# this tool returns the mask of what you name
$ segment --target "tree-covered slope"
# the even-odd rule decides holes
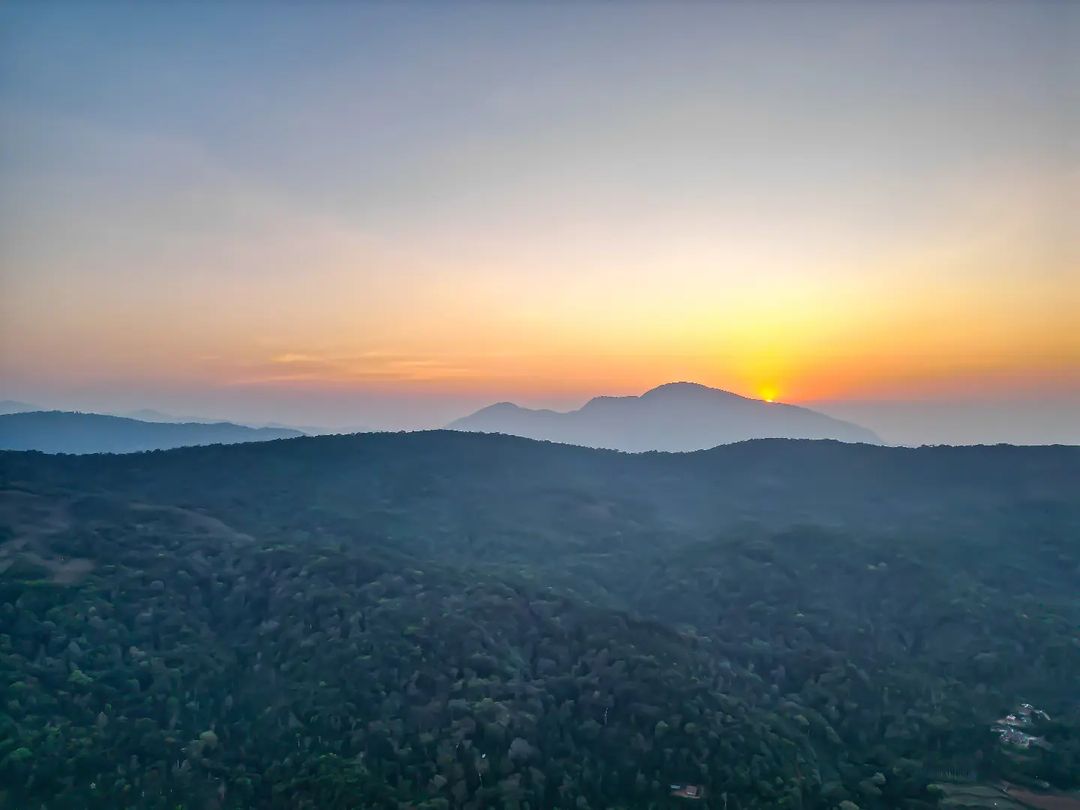
[[[748,807],[782,791],[797,767],[813,768],[810,746],[778,743],[786,723],[753,707],[755,683],[710,653],[703,641],[616,612],[580,607],[554,593],[366,554],[363,550],[267,545],[196,513],[94,498],[67,499],[4,492],[7,521],[47,515],[52,529],[35,537],[36,550],[88,563],[78,583],[56,581],[50,562],[21,560],[0,583],[0,662],[6,700],[0,756],[11,807],[45,798],[59,806],[391,807],[421,799],[425,808],[475,803],[500,806],[642,806],[664,799],[670,779],[702,781]],[[742,765],[735,755],[741,746],[756,753]]]
[[[669,783],[701,784],[710,807],[870,808],[935,806],[933,782],[945,776],[1011,780],[1034,787],[1080,788],[1080,720],[1074,677],[1080,669],[1080,451],[1067,447],[886,448],[825,442],[755,441],[686,455],[629,455],[491,436],[434,432],[321,438],[121,456],[60,457],[31,453],[0,453],[0,770],[6,806],[91,807],[667,807]],[[1026,700],[1047,711],[1035,747],[1005,746],[991,729],[994,720]]]
[[[235,523],[277,533],[382,532],[392,542],[454,556],[467,547],[470,532],[501,554],[516,542],[543,543],[536,557],[595,541],[607,548],[628,544],[611,539],[622,534],[704,539],[718,529],[749,521],[779,528],[803,523],[882,532],[940,528],[952,532],[963,527],[999,530],[1001,511],[1045,502],[1074,507],[1080,468],[1080,449],[1069,447],[961,447],[891,448],[824,441],[759,440],[687,454],[627,454],[551,444],[504,436],[436,431],[309,438],[282,443],[180,449],[174,452],[91,458],[50,458],[32,454],[6,454],[0,467],[0,481],[76,487],[201,507],[231,517]]]

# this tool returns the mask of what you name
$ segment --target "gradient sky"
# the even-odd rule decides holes
[[[1080,275],[1076,245],[1080,143],[1080,3],[699,4],[106,4],[5,3],[0,10],[0,395],[63,407],[136,408],[319,424],[431,425],[496,399],[569,407],[594,394],[636,393],[681,378],[792,402],[978,402],[1018,416],[1080,410]]]

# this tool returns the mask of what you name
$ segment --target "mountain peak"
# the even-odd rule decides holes
[[[710,387],[699,383],[684,381],[676,381],[657,386],[642,394],[638,399],[648,399],[662,397],[673,397],[684,398],[692,396],[724,397],[740,399],[746,399],[739,395],[722,389]]]
[[[868,430],[805,408],[772,404],[696,383],[682,381],[660,385],[639,396],[597,396],[576,411],[560,412],[522,408],[506,403],[491,406],[452,423],[450,429],[508,434],[563,443],[636,452],[655,450],[688,451],[757,438],[831,439],[851,442],[880,443],[880,439]]]

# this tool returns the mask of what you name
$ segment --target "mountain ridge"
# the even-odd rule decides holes
[[[40,406],[35,405],[31,403],[15,400],[8,399],[0,401],[0,415],[4,415],[43,410]]]
[[[636,396],[595,396],[576,410],[529,409],[510,402],[495,403],[447,425],[452,430],[501,433],[582,446],[637,452],[656,450],[679,452],[697,450],[744,440],[764,438],[824,439],[873,444],[884,443],[875,433],[861,426],[798,406],[752,399],[724,390],[684,381],[663,384]]]
[[[253,428],[229,422],[154,422],[103,414],[54,410],[24,412],[0,415],[0,448],[7,450],[37,450],[41,452],[79,454],[102,453],[128,453],[212,444],[227,444],[301,437],[303,433],[298,430],[270,428]]]

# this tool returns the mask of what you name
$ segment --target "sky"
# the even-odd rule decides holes
[[[343,426],[436,426],[493,401],[571,408],[598,394],[636,394],[664,382],[687,379],[748,395],[819,407],[918,440],[1080,441],[1080,256],[1076,237],[1080,204],[1080,5],[1068,2],[619,4],[258,3],[8,3],[0,5],[0,396],[44,405],[115,411],[152,407],[180,414]]]

